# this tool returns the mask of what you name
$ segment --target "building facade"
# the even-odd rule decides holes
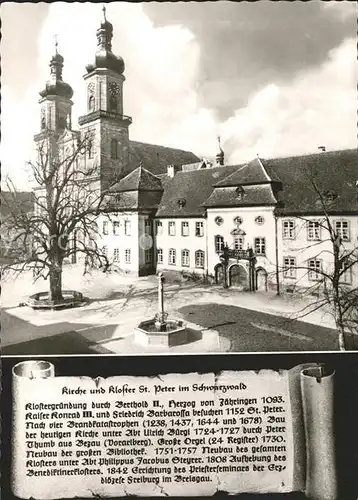
[[[167,270],[210,276],[214,282],[246,290],[291,289],[295,287],[306,287],[317,278],[319,270],[330,270],[333,264],[332,241],[326,227],[328,220],[340,240],[342,251],[356,255],[358,239],[357,155],[355,150],[323,152],[297,157],[270,159],[256,158],[243,165],[228,165],[220,145],[215,161],[201,160],[191,152],[137,142],[129,140],[129,130],[132,119],[124,114],[124,60],[112,53],[113,26],[107,21],[104,10],[104,17],[97,32],[97,51],[92,64],[87,65],[84,79],[87,113],[79,118],[79,130],[73,130],[71,116],[73,91],[70,86],[62,81],[63,58],[56,52],[50,63],[51,79],[40,95],[40,133],[34,138],[38,144],[44,131],[53,130],[62,141],[64,152],[70,142],[90,132],[92,145],[81,159],[81,168],[96,168],[97,176],[93,182],[93,190],[101,191],[109,188],[101,213],[97,219],[98,244],[111,263],[126,272],[141,275]],[[344,279],[348,285],[358,284],[357,264],[348,268]]]

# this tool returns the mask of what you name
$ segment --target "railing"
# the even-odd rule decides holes
[[[107,111],[103,110],[97,110],[95,111],[79,117],[79,121],[78,119],[80,125],[84,124],[91,120],[99,118],[104,117],[127,122],[132,123],[132,118],[129,116],[114,112]]]

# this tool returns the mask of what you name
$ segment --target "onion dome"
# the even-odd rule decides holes
[[[95,56],[95,60],[94,64],[88,64],[86,67],[88,74],[98,68],[110,69],[119,74],[123,74],[125,67],[124,62],[122,58],[114,55],[112,51],[113,26],[106,18],[106,10],[103,6],[103,18],[101,22],[100,27],[97,31],[96,35],[97,37],[97,43],[98,49]]]
[[[40,92],[40,97],[53,96],[58,96],[65,97],[70,99],[73,95],[73,90],[71,86],[62,80],[62,73],[64,58],[57,51],[57,42],[56,44],[56,53],[52,57],[49,65],[51,69],[51,80],[48,81],[44,90]]]

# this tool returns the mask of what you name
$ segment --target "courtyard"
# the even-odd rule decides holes
[[[140,321],[153,317],[157,311],[157,276],[137,278],[119,274],[105,274],[99,271],[83,276],[80,266],[66,266],[64,270],[64,289],[69,288],[81,291],[90,300],[83,307],[58,311],[35,311],[28,307],[18,305],[24,302],[29,294],[47,289],[47,282],[42,280],[33,284],[31,273],[25,273],[16,278],[4,279],[2,298],[2,351],[4,355],[40,354],[127,354],[126,341]],[[165,308],[169,315],[183,320],[190,325],[217,331],[228,352],[260,352],[337,350],[338,346],[332,318],[320,311],[302,318],[300,312],[306,304],[291,297],[277,297],[274,293],[242,292],[182,279],[163,273],[166,277],[165,290]],[[174,352],[198,352],[201,346],[192,342]],[[358,336],[352,336],[349,340],[349,349],[358,348]]]

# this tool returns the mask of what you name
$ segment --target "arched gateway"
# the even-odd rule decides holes
[[[234,264],[229,267],[229,287],[235,287],[241,290],[249,290],[249,275],[247,269],[243,265],[239,264]]]

